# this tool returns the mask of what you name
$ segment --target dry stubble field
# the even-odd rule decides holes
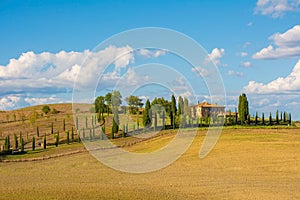
[[[119,172],[106,167],[100,163],[87,152],[69,156],[34,162],[10,163],[0,163],[0,199],[134,199],[300,199],[300,129],[225,129],[218,143],[211,153],[204,159],[198,159],[198,153],[205,135],[205,131],[199,131],[193,143],[186,153],[174,163],[163,169],[155,172],[144,174],[131,174]],[[142,152],[159,148],[172,139],[172,133],[128,147],[130,151]]]

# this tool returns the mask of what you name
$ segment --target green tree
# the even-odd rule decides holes
[[[258,123],[258,112],[256,112],[255,121],[255,125],[259,124]]]
[[[115,90],[112,92],[111,98],[111,102],[112,106],[116,108],[120,106],[122,103],[122,97],[119,91]]]
[[[109,117],[110,110],[110,106],[112,105],[112,93],[107,93],[105,97],[104,97],[106,102],[107,108],[107,112]]]
[[[74,130],[72,125],[71,132],[71,137],[73,143],[74,141]]]
[[[189,100],[188,102],[188,100],[185,96],[184,101],[184,113],[186,116],[190,116]]]
[[[289,125],[291,125],[292,120],[291,113],[289,113],[289,119],[288,117]]]
[[[166,117],[166,113],[167,112],[163,111],[162,116],[162,127],[163,129],[167,128],[165,127],[166,123],[165,124]]]
[[[32,151],[36,150],[35,149],[35,137],[32,137]]]
[[[143,124],[145,128],[147,128],[151,127],[152,120],[152,116],[151,107],[149,99],[147,99],[145,106],[145,108],[143,112]]]
[[[47,105],[46,105],[42,107],[42,111],[43,113],[48,114],[50,111],[51,110],[49,106]]]
[[[182,115],[183,113],[184,115],[184,104],[183,99],[180,95],[178,98],[178,116]]]
[[[21,138],[21,152],[24,152],[24,140],[25,139]]]
[[[95,109],[97,114],[98,112],[100,116],[103,116],[103,114],[105,111],[106,110],[107,110],[105,102],[105,97],[101,96],[98,96],[95,100]]]
[[[270,111],[269,118],[269,125],[272,126],[272,115]]]
[[[54,132],[53,121],[51,124],[51,134],[55,133]]]
[[[264,114],[263,112],[262,115],[262,125],[265,125]]]
[[[69,132],[70,131],[66,131],[66,135],[67,143],[68,145],[70,143]]]
[[[171,110],[170,114],[171,124],[173,127],[174,130],[176,128],[176,124],[175,120],[176,122],[176,117],[175,117],[177,112],[176,101],[175,97],[176,96],[172,95],[171,100]]]
[[[125,100],[127,103],[129,107],[129,112],[132,114],[136,114],[139,108],[141,108],[143,106],[142,99],[141,100],[138,96],[134,96],[132,95],[128,97]]]
[[[279,113],[277,109],[276,114],[276,124],[279,125]]]
[[[59,134],[58,132],[55,136],[55,146],[58,147],[59,143]]]
[[[154,131],[158,130],[157,129],[157,115],[155,111],[154,116]]]
[[[14,149],[18,149],[18,139],[16,134],[14,134]]]
[[[245,119],[246,120],[249,113],[248,102],[246,95],[247,94],[242,93],[239,97],[238,109],[239,117],[241,121],[241,123],[244,123]]]
[[[46,141],[46,134],[44,134],[43,145],[44,149],[46,149],[46,144],[47,146]]]
[[[36,132],[37,137],[39,137],[39,127],[37,125]]]

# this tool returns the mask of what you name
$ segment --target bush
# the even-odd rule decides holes
[[[50,111],[51,110],[49,106],[45,105],[44,107],[43,105],[42,112],[45,112],[43,113],[48,114]]]

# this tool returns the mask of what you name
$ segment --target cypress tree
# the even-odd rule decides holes
[[[264,117],[264,113],[262,113],[262,125],[265,125]]]
[[[238,110],[240,121],[241,119],[241,123],[242,125],[245,120],[246,120],[249,113],[248,101],[245,93],[244,93],[240,95],[239,98]]]
[[[175,118],[177,111],[176,104],[176,100],[174,95],[172,95],[171,100],[171,113],[170,111],[171,124],[173,127],[174,130],[176,127],[176,116]]]
[[[157,115],[155,111],[154,116],[154,131],[156,131],[157,127]]]
[[[251,121],[251,117],[250,114],[248,114],[247,118],[247,122],[250,126]]]
[[[238,123],[238,113],[236,107],[235,109],[235,125],[239,124]]]
[[[18,149],[18,139],[15,133],[14,135],[14,149]]]
[[[149,99],[147,99],[145,106],[145,108],[143,112],[143,124],[145,128],[149,128],[151,127],[152,119],[151,121],[152,116],[151,107]]]
[[[77,131],[77,142],[80,143],[80,133],[81,132]],[[100,136],[101,138],[101,134],[100,132]]]
[[[289,113],[289,124],[290,126],[292,121],[291,114],[292,113]]]
[[[258,123],[258,112],[256,112],[255,121],[255,125],[259,124]]]
[[[59,141],[59,134],[58,132],[55,136],[55,146],[58,147]]]
[[[43,142],[44,146],[44,149],[46,149],[46,144],[47,146],[46,141],[46,134],[44,134],[44,138]]]
[[[69,138],[69,131],[66,131],[67,143],[68,145],[70,141]]]
[[[51,124],[51,134],[55,133],[54,132],[53,121]]]
[[[279,113],[277,109],[276,114],[276,122],[278,126],[279,124]]]
[[[286,112],[284,112],[283,117],[283,121],[286,122]]]
[[[73,143],[74,141],[74,130],[72,125],[71,132],[71,137]]]
[[[78,131],[78,116],[76,116],[76,128]]]
[[[32,140],[32,151],[36,150],[35,149],[35,137],[33,135]]]
[[[22,132],[20,130],[19,139],[21,141],[19,141],[21,145],[22,136]]]
[[[37,125],[36,132],[37,137],[39,137],[39,127]]]
[[[180,95],[179,97],[178,100],[178,116],[182,115],[184,111],[183,110],[184,108],[184,104],[183,99]]]
[[[86,128],[88,128],[88,120],[87,115],[85,119],[86,124]]]
[[[6,136],[5,141],[5,151],[8,152],[10,151],[10,136],[8,136],[10,135]]]
[[[282,114],[282,110],[281,112],[280,119],[281,122],[283,119]]]
[[[22,137],[21,140],[21,152],[24,152],[24,141]]]
[[[269,118],[269,125],[272,126],[272,115],[270,111]]]

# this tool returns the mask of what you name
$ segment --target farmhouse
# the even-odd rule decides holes
[[[215,104],[211,104],[207,102],[201,102],[203,103],[198,103],[198,104],[192,107],[192,112],[195,118],[196,117],[204,118],[207,117],[218,116],[222,115],[223,117],[225,114],[225,106]]]

